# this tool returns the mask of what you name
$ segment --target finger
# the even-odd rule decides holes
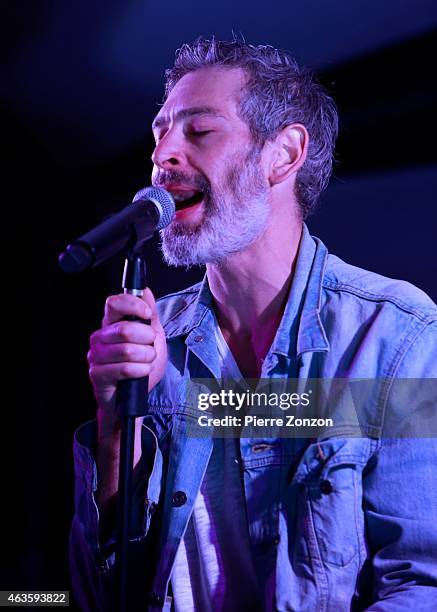
[[[132,363],[152,363],[156,357],[156,352],[153,346],[128,343],[120,343],[118,344],[97,344],[88,354],[88,361],[90,364],[106,364],[127,362]]]
[[[109,296],[106,301],[103,322],[102,321],[103,326],[110,325],[113,323],[121,320],[127,316],[136,316],[143,319],[150,319],[152,313],[149,305],[140,298],[129,294],[117,294],[119,295]]]
[[[128,343],[148,345],[152,345],[156,337],[156,333],[151,326],[136,322],[124,321],[120,321],[104,327],[91,335],[90,340],[91,347],[101,343],[107,344],[122,343]]]
[[[89,375],[92,382],[97,386],[108,385],[114,385],[120,380],[128,378],[141,378],[145,376],[149,376],[153,369],[153,364],[144,364],[121,362],[123,363],[111,364],[94,364],[89,367]]]

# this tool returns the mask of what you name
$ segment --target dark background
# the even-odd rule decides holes
[[[117,258],[81,277],[66,277],[57,269],[57,255],[67,243],[130,200],[135,192],[150,181],[152,141],[149,126],[163,95],[163,70],[171,64],[177,46],[201,34],[227,38],[242,33],[248,42],[270,44],[291,50],[300,62],[314,66],[338,102],[342,122],[335,174],[315,216],[309,220],[310,231],[324,240],[330,251],[357,265],[392,277],[407,279],[437,299],[436,230],[437,145],[435,123],[437,95],[435,73],[437,13],[431,0],[368,2],[341,0],[297,2],[223,1],[219,7],[197,1],[154,3],[144,1],[90,2],[64,0],[60,2],[17,2],[2,11],[2,72],[1,81],[2,139],[6,162],[3,166],[3,241],[12,243],[3,259],[6,296],[18,293],[24,313],[16,323],[9,310],[3,321],[3,331],[23,329],[22,339],[11,341],[17,355],[10,360],[17,383],[4,405],[3,414],[15,414],[20,421],[15,439],[4,418],[3,441],[10,437],[14,447],[2,464],[2,507],[8,511],[2,538],[12,545],[2,549],[1,589],[69,589],[66,552],[68,531],[73,509],[71,442],[74,428],[93,416],[94,408],[87,376],[86,354],[89,334],[100,325],[105,296],[120,290],[121,261]],[[147,245],[151,287],[157,296],[186,286],[200,278],[202,271],[168,270],[160,261],[155,240]],[[9,344],[3,343],[4,354],[9,355]]]

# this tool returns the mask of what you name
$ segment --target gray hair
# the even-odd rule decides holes
[[[289,52],[266,45],[255,46],[239,40],[228,41],[210,40],[200,37],[192,43],[187,43],[177,50],[174,66],[166,71],[165,98],[184,75],[205,67],[218,67],[241,68],[247,76],[246,89],[239,102],[239,115],[248,125],[254,140],[261,147],[269,140],[273,140],[284,127],[293,123],[299,123],[305,126],[309,134],[308,157],[296,176],[296,196],[300,206],[301,215],[304,220],[313,212],[321,192],[327,185],[332,172],[335,142],[338,132],[338,117],[335,103],[317,79],[313,71],[306,68],[301,69]]]

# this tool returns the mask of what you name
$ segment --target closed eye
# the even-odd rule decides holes
[[[212,130],[208,130],[198,131],[192,130],[190,131],[189,132],[189,136],[198,137],[204,136],[212,132]]]

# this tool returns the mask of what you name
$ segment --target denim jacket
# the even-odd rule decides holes
[[[386,438],[382,435],[384,412],[370,409],[368,427],[362,437],[327,436],[320,440],[286,439],[241,439],[241,466],[250,534],[260,530],[273,540],[269,559],[276,578],[270,603],[266,602],[265,609],[318,612],[352,610],[386,611],[437,610],[437,439]],[[437,308],[423,292],[408,283],[386,278],[350,265],[328,252],[322,241],[311,236],[304,225],[291,291],[279,328],[263,365],[263,378],[334,378],[385,379],[383,405],[401,419],[409,416],[410,401],[397,405],[391,394],[391,381],[396,378],[437,379]],[[149,395],[149,409],[143,425],[142,474],[133,493],[133,528],[131,544],[138,589],[134,599],[138,610],[171,610],[169,584],[177,547],[184,533],[212,451],[213,440],[209,437],[197,438],[186,436],[187,421],[196,417],[186,404],[183,391],[188,378],[220,378],[220,365],[215,344],[212,298],[206,278],[200,284],[158,300],[158,309],[168,342],[169,360],[165,376]],[[100,543],[98,537],[99,514],[93,495],[98,483],[94,458],[95,423],[87,423],[77,431],[74,446],[76,478],[76,510],[70,538],[70,559],[74,592],[84,610],[110,610],[114,600],[114,541]]]

